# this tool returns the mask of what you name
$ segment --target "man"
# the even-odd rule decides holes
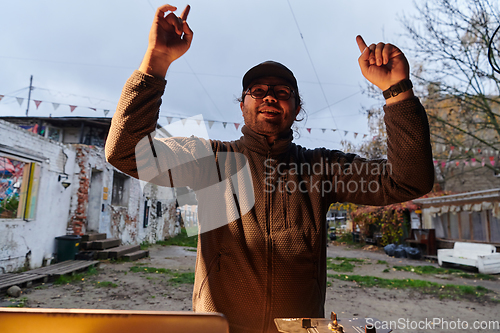
[[[351,202],[359,204],[382,205],[409,200],[431,191],[434,177],[428,125],[425,111],[411,89],[409,82],[409,65],[403,53],[393,45],[381,43],[367,47],[360,35],[356,39],[360,50],[359,65],[364,76],[383,91],[388,100],[385,108],[388,139],[388,158],[368,161],[358,156],[322,148],[311,150],[295,145],[292,141],[291,127],[301,109],[301,101],[296,80],[292,72],[282,64],[270,61],[255,66],[244,75],[241,101],[240,105],[245,123],[240,140],[229,142],[191,138],[154,139],[154,132],[165,84],[164,78],[170,64],[188,50],[194,34],[186,22],[190,6],[178,17],[173,13],[175,7],[166,4],[158,9],[149,37],[149,47],[139,69],[126,83],[106,143],[107,160],[121,170],[135,177],[145,174],[147,179],[162,185],[172,186],[187,185],[197,191],[200,218],[214,214],[213,195],[204,187],[230,179],[222,216],[229,216],[227,223],[199,235],[196,275],[193,296],[193,310],[200,312],[222,312],[229,320],[231,332],[277,332],[273,318],[292,317],[323,317],[326,288],[326,212],[332,202]],[[241,186],[236,175],[244,166],[248,166],[252,181],[250,186]],[[244,163],[236,162],[237,166],[228,165],[225,153],[240,154],[246,158]],[[215,156],[217,169],[209,170],[200,161]],[[235,193],[244,193],[231,203],[227,203]],[[254,199],[254,205],[247,205],[248,198]]]

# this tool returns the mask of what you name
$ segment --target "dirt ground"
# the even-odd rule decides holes
[[[490,299],[500,299],[500,276],[496,275],[496,280],[476,280],[447,275],[419,275],[413,272],[397,271],[392,266],[406,266],[432,265],[437,267],[437,263],[422,260],[400,259],[387,256],[382,249],[371,251],[344,245],[331,244],[328,248],[328,257],[363,258],[364,262],[355,262],[354,272],[339,273],[349,275],[373,276],[386,279],[415,279],[435,282],[443,285],[447,284],[481,286],[491,290],[486,296],[481,298],[472,296],[458,299],[441,299],[434,294],[425,294],[409,289],[386,289],[375,287],[362,287],[358,283],[336,279],[329,277],[331,284],[327,289],[325,308],[327,312],[334,311],[342,318],[361,317],[374,317],[396,326],[396,331],[415,332],[426,332],[430,329],[412,329],[425,322],[447,321],[449,326],[459,324],[462,329],[465,321],[469,332],[477,332],[500,331],[496,329],[477,330],[473,325],[481,325],[485,328],[489,321],[500,321],[500,302]],[[175,246],[154,246],[150,247],[150,257],[133,262],[118,262],[102,261],[95,275],[86,275],[71,283],[61,284],[48,283],[24,289],[20,299],[9,298],[5,295],[0,295],[0,306],[19,304],[27,307],[109,309],[182,311],[191,311],[192,284],[168,282],[173,273],[183,273],[194,272],[196,253],[192,249]],[[130,271],[132,266],[145,267],[153,267],[161,270],[157,273],[137,272]],[[447,330],[441,325],[433,327],[432,332],[451,331],[462,331],[458,329]],[[161,268],[170,269],[172,274],[162,274]],[[340,272],[329,271],[331,275]]]

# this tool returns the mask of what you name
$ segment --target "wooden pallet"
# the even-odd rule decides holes
[[[44,283],[48,281],[48,276],[44,274],[33,274],[29,272],[25,272],[23,273],[6,273],[0,275],[0,290],[7,289],[12,286],[16,285],[20,287],[30,287],[35,281],[40,283]]]
[[[68,274],[73,274],[78,271],[85,269],[91,266],[97,266],[101,262],[97,261],[73,260],[66,261],[32,270],[20,274],[33,273],[42,275],[43,274],[49,276],[58,276]]]

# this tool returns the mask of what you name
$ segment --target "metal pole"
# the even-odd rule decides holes
[[[30,101],[31,92],[32,88],[33,75],[31,75],[30,80],[29,92],[27,105],[26,116],[28,116]]]

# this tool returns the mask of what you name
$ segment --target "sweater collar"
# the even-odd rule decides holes
[[[258,153],[262,155],[267,155],[268,153],[271,155],[279,155],[289,150],[292,143],[293,133],[291,128],[288,133],[282,137],[278,138],[273,145],[269,145],[267,141],[266,136],[259,134],[255,132],[246,125],[242,127],[242,131],[243,135],[240,140],[248,149]]]

